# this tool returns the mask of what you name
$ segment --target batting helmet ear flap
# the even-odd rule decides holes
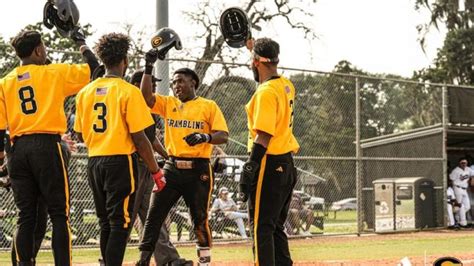
[[[225,41],[230,47],[234,48],[238,48],[242,47],[246,45],[246,41],[252,38],[251,29],[251,23],[248,18],[244,10],[240,8],[236,7],[232,7],[223,11],[220,17],[219,27]]]

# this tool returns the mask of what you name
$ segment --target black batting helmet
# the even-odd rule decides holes
[[[47,1],[44,7],[43,12],[43,23],[48,29],[52,29],[55,26],[61,36],[66,37],[70,37],[70,33],[74,30],[78,22],[79,18],[79,11],[77,7],[73,1],[69,2],[71,9],[71,15],[65,22],[61,19],[58,13],[58,9],[57,9],[52,1]]]
[[[158,53],[158,57],[160,60],[164,60],[168,51],[174,47],[178,50],[182,50],[182,44],[179,36],[173,29],[166,27],[160,29],[152,35],[151,42],[152,47],[156,49]]]
[[[230,47],[235,48],[239,48],[245,46],[247,40],[251,39],[251,24],[244,10],[240,8],[236,7],[232,7],[223,11],[220,17],[220,21],[219,26],[220,26],[220,30],[226,42]]]

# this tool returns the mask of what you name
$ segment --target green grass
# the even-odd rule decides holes
[[[302,241],[296,240],[291,240],[290,245],[291,251],[294,261],[315,261],[338,260],[367,260],[384,258],[385,259],[399,259],[406,256],[410,257],[428,255],[450,254],[451,255],[471,253],[474,239],[474,235],[461,233],[454,235],[443,235],[443,233],[420,237],[416,233],[405,236],[389,235],[385,238],[378,237],[374,239],[370,237],[351,237],[340,240],[336,237],[332,238],[328,237],[321,238],[317,237],[310,241],[306,240]],[[231,245],[216,245],[212,251],[213,261],[220,261],[224,262],[235,261],[246,261],[250,262],[252,259],[250,244],[245,244],[239,245],[233,244]],[[96,262],[99,255],[98,249],[77,249],[73,251],[74,261],[77,263]],[[178,249],[182,257],[190,258],[195,260],[195,246],[178,247]],[[126,255],[125,261],[135,261],[138,257],[138,251],[136,247],[128,247]],[[50,251],[44,251],[39,254],[38,263],[52,263],[53,261]],[[0,252],[0,265],[9,265],[9,252]]]

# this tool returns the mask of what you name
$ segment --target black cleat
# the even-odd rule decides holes
[[[193,261],[184,259],[185,258],[180,258],[175,260],[174,260],[168,263],[167,265],[170,266],[193,266]]]

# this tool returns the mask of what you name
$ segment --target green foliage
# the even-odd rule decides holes
[[[474,2],[470,0],[416,0],[415,5],[416,9],[426,8],[430,11],[431,15],[428,23],[417,27],[420,34],[420,45],[425,46],[425,36],[433,25],[437,30],[440,23],[445,26],[448,30],[443,47],[439,50],[433,66],[428,67],[414,73],[413,78],[417,80],[449,84],[453,83],[461,85],[474,85]],[[461,1],[463,1],[465,6],[464,10],[460,10]]]
[[[427,68],[415,73],[414,78],[425,81],[450,84],[455,83],[461,85],[474,85],[474,28],[469,28],[467,29],[458,29],[450,31],[446,36],[443,47],[439,51],[434,63],[434,67]]]
[[[35,30],[41,33],[43,41],[48,50],[48,56],[53,62],[72,63],[77,63],[81,62],[81,56],[73,41],[67,38],[62,37],[57,31],[47,29],[42,22],[37,22],[39,23],[29,25],[24,28],[27,30]],[[15,56],[14,49],[10,46],[10,41],[6,41],[3,37],[0,37],[0,76],[4,76],[15,67],[19,65],[19,59]],[[87,37],[91,35],[91,25],[88,24],[82,27],[85,36]]]

